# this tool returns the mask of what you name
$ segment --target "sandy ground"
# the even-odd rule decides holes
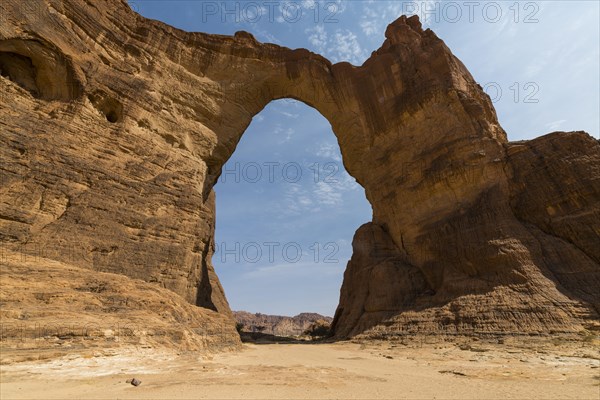
[[[595,347],[527,349],[510,348],[500,345],[462,345],[452,344],[409,346],[384,342],[365,344],[345,342],[316,344],[245,344],[242,352],[221,354],[210,357],[143,349],[122,349],[112,355],[63,357],[59,359],[31,361],[1,366],[1,399],[24,398],[52,399],[57,398],[105,398],[138,399],[171,398],[177,399],[200,398],[278,398],[330,398],[483,399],[600,399],[600,361]],[[137,388],[125,382],[133,376],[143,383]]]

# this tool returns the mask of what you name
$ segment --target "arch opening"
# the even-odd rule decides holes
[[[358,227],[372,219],[372,211],[363,189],[345,170],[339,146],[330,124],[316,109],[298,100],[287,98],[272,101],[256,115],[244,133],[233,154],[224,166],[214,188],[216,193],[216,221],[215,250],[212,261],[232,310],[271,315],[294,316],[308,312],[333,317],[338,304],[343,274],[352,253],[352,238]],[[285,337],[285,329],[267,326],[265,332]]]

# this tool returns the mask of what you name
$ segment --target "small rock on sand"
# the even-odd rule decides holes
[[[134,386],[139,386],[142,382],[139,380],[135,378],[134,378],[126,380],[128,381],[125,382],[132,384]]]

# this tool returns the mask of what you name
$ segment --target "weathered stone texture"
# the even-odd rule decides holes
[[[359,229],[354,240],[355,252],[346,271],[333,329],[340,339],[383,325],[387,335],[408,332],[443,333],[523,333],[572,332],[598,325],[600,269],[600,145],[583,132],[556,133],[527,142],[509,143],[489,99],[464,66],[431,30],[424,30],[416,17],[401,17],[387,28],[385,43],[360,68],[346,63],[333,64],[317,54],[257,42],[249,33],[239,32],[234,37],[184,32],[133,13],[124,1],[42,0],[30,1],[4,0],[0,5],[4,17],[0,30],[0,93],[1,165],[0,237],[4,248],[25,254],[36,254],[80,268],[123,275],[166,287],[191,303],[232,317],[211,262],[214,244],[214,184],[252,118],[274,99],[295,98],[317,109],[331,124],[340,146],[346,169],[364,188],[373,209],[373,221]]]

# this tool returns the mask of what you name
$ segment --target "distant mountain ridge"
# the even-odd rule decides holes
[[[331,323],[333,318],[316,313],[304,312],[292,317],[276,315],[270,315],[259,313],[252,313],[244,311],[234,311],[233,313],[237,323],[243,324],[242,330],[248,332],[258,332],[280,336],[299,336],[315,322],[321,320]]]

